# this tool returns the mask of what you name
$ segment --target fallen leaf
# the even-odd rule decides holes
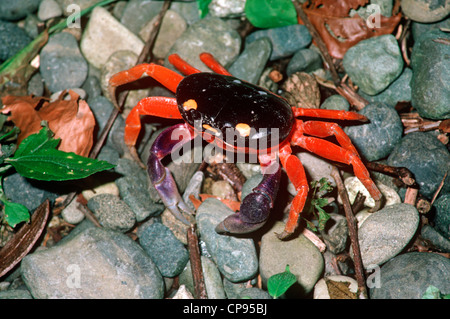
[[[348,49],[362,40],[381,35],[392,33],[400,21],[401,17],[401,13],[388,17],[379,15],[379,26],[369,27],[367,22],[357,14],[350,18],[349,14],[351,9],[356,9],[361,6],[365,6],[370,0],[350,0],[346,1],[330,0],[316,0],[309,3],[305,2],[302,6],[304,11],[311,23],[316,29],[325,43],[331,56],[338,59],[342,59]]]
[[[20,128],[21,132],[18,137],[18,143],[30,135],[39,132],[42,121],[47,121],[50,129],[55,134],[55,138],[61,138],[61,143],[58,149],[67,152],[73,152],[81,156],[87,157],[93,145],[93,135],[95,124],[95,118],[87,103],[83,100],[79,100],[79,95],[70,89],[69,92],[70,100],[63,100],[67,92],[63,92],[57,100],[53,102],[48,102],[47,98],[25,96],[21,97],[17,96],[7,96],[2,99],[4,106],[1,113],[5,114],[10,113],[8,120],[13,121],[16,126]]]
[[[50,202],[47,200],[39,206],[31,217],[31,222],[24,224],[16,234],[7,243],[0,251],[0,278],[8,272],[23,259],[34,246],[34,245],[39,238],[43,231],[47,222],[50,211]]]

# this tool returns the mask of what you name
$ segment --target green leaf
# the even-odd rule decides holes
[[[318,226],[319,230],[324,230],[326,223],[330,217],[328,213],[325,212],[322,208],[318,207],[316,207],[316,208],[318,212]]]
[[[441,291],[436,287],[432,285],[430,285],[427,289],[422,297],[422,299],[450,299],[450,294],[445,295],[441,293]]]
[[[79,179],[84,178],[97,172],[110,169],[115,166],[105,161],[101,161],[94,159],[83,157],[71,152],[65,152],[49,148],[45,148],[28,155],[17,156],[4,160],[14,166],[18,173],[25,177],[39,180],[50,181],[61,181]]]
[[[10,201],[5,201],[3,202],[4,206],[4,213],[6,222],[12,227],[14,227],[18,224],[22,222],[26,222],[30,220],[30,215],[28,210],[25,206],[18,203],[8,202]]]
[[[213,1],[211,0],[197,0],[197,5],[199,10],[199,14],[200,18],[203,18],[208,14],[209,10],[209,4]]]
[[[296,24],[298,23],[296,10],[294,5],[291,0],[247,0],[245,6],[245,12],[248,19],[255,27],[262,28],[273,28]]]
[[[268,290],[269,293],[272,297],[277,298],[285,293],[297,280],[296,276],[290,272],[289,267],[289,265],[286,265],[286,268],[284,272],[276,274],[270,277],[267,284]]]
[[[41,150],[46,149],[56,149],[61,139],[53,139],[54,134],[48,127],[44,127],[37,133],[29,136],[20,143],[19,147],[15,153],[15,158],[19,157],[32,154]]]

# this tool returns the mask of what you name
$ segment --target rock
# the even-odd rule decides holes
[[[303,72],[310,73],[314,71],[323,67],[322,59],[320,54],[316,50],[308,49],[302,49],[297,51],[291,59],[288,64],[286,71],[287,75],[289,76],[297,72]]]
[[[59,4],[60,6],[63,10],[65,15],[68,16],[74,14],[75,14],[76,10],[80,10],[80,11],[88,8],[102,1],[103,0],[56,0]]]
[[[16,289],[12,290],[0,291],[0,300],[3,299],[33,299],[33,298],[28,290],[24,289]]]
[[[0,18],[5,20],[14,21],[24,18],[29,14],[34,13],[38,8],[41,0],[17,0],[13,1],[0,1]],[[3,40],[2,43],[3,46]],[[0,32],[1,33],[4,31]]]
[[[199,196],[204,179],[204,173],[201,171],[197,171],[192,177],[185,190],[182,197],[184,202],[193,210],[195,210],[195,208],[192,202],[189,198],[190,195],[192,195],[199,200]]]
[[[200,20],[200,16],[198,11],[198,7],[197,3],[189,2],[173,2],[171,6],[171,10],[173,10],[180,14],[186,21],[189,25],[191,25],[197,21]]]
[[[204,277],[205,287],[207,294],[208,299],[225,299],[226,297],[220,273],[217,267],[214,262],[207,257],[202,255],[201,258],[202,268],[202,272]],[[191,293],[195,293],[194,285],[194,281],[192,275],[191,262],[190,264],[190,260],[183,271],[179,277],[180,284],[184,284]]]
[[[326,178],[329,183],[333,186],[337,185],[336,184],[334,178],[331,177],[332,167],[330,162],[319,156],[305,151],[294,154],[299,158],[303,165],[306,173],[308,177],[308,182],[310,183],[313,181],[318,181],[323,178]],[[296,191],[292,192],[291,188],[291,194],[296,195]]]
[[[341,95],[335,94],[337,95],[332,95],[330,96],[326,99],[325,100],[320,107],[322,109],[340,110],[349,111],[350,106],[348,101],[343,97]]]
[[[412,105],[422,117],[433,119],[446,119],[450,118],[450,89],[448,85],[450,81],[450,46],[439,42],[433,41],[437,38],[442,38],[448,41],[450,37],[448,34],[436,30],[423,35],[414,45],[411,57],[411,66],[413,70],[413,75],[411,81],[411,87],[412,91],[411,100]]]
[[[216,234],[215,228],[224,218],[233,213],[227,206],[216,199],[212,198],[208,198],[197,208],[196,218],[200,237],[205,243],[208,250],[221,273],[229,280],[233,282],[237,282],[251,279],[256,275],[258,268],[258,262],[256,254],[256,250],[252,239],[246,238],[240,238],[229,236]]]
[[[87,60],[93,65],[98,68],[102,67],[113,53],[122,50],[129,50],[138,55],[140,54],[143,48],[144,44],[136,35],[131,32],[118,21],[105,9],[101,7],[96,7],[92,12],[88,23],[82,37],[80,45],[82,52]]]
[[[401,4],[402,12],[409,18],[414,21],[425,23],[430,23],[439,21],[446,17],[450,14],[450,3],[445,0],[436,1],[428,0],[402,0]]]
[[[419,223],[419,216],[415,207],[408,204],[401,203],[396,205],[387,206],[369,216],[360,227],[358,231],[359,242],[362,260],[365,268],[369,268],[374,265],[381,265],[401,252],[415,234]]]
[[[210,17],[198,21],[191,25],[176,41],[170,50],[169,54],[177,53],[185,60],[193,66],[201,71],[211,72],[200,60],[199,55],[203,52],[209,52],[222,64],[226,67],[230,63],[238,56],[241,44],[241,39],[238,33],[225,22],[218,18]],[[166,57],[165,66],[173,68],[168,62]]]
[[[290,270],[297,278],[297,284],[291,287],[288,292],[295,293],[295,297],[304,296],[311,292],[314,286],[322,273],[324,266],[324,261],[321,253],[314,244],[302,235],[287,241],[282,241],[277,238],[275,233],[281,233],[284,228],[284,223],[277,222],[272,229],[267,232],[261,239],[260,266],[260,273],[264,286],[269,278],[273,275],[284,272],[287,264]]]
[[[162,276],[167,277],[175,277],[181,273],[189,259],[189,254],[184,246],[167,227],[160,223],[156,222],[145,228],[139,235],[139,243],[149,255],[158,268]]]
[[[373,103],[368,105],[358,113],[367,117],[370,122],[361,125],[345,127],[344,131],[350,138],[362,157],[369,161],[373,161],[381,159],[389,155],[399,141],[401,140],[403,132],[403,125],[399,116],[395,109],[384,103]]]
[[[442,36],[443,35],[445,34],[444,30],[450,28],[450,19],[445,19],[441,21],[434,23],[426,23],[412,22],[411,27],[412,35],[415,42],[419,42],[421,37],[426,36],[430,34],[430,32],[434,33],[436,31],[442,32]]]
[[[83,212],[83,211],[78,208],[81,204],[76,200],[72,200],[72,202],[66,207],[62,210],[61,215],[63,218],[67,223],[75,225],[80,223],[84,220],[85,216]]]
[[[22,278],[34,298],[41,299],[45,298],[72,299],[113,299],[128,298],[157,299],[162,298],[164,293],[164,282],[157,268],[153,262],[140,246],[127,236],[114,231],[97,228],[88,228],[71,240],[48,249],[38,251],[28,255],[22,260],[21,267]]]
[[[90,106],[91,102],[92,101],[97,97],[102,95],[102,91],[99,79],[95,76],[93,76],[89,75],[86,79],[81,88],[86,91],[87,97],[87,101]]]
[[[185,20],[176,12],[172,10],[167,10],[161,23],[161,25],[152,51],[156,58],[164,58],[168,53],[170,49],[178,38],[180,37],[187,28],[187,24]],[[139,33],[140,37],[146,42],[153,31],[153,26],[157,18],[156,17],[143,26]]]
[[[356,280],[352,278],[347,276],[337,275],[332,275],[325,278],[320,279],[316,284],[314,288],[314,299],[357,299],[358,284]],[[334,287],[336,287],[335,289],[331,289],[328,287],[328,283]]]
[[[450,294],[450,281],[448,280],[450,272],[450,263],[449,259],[434,253],[416,252],[411,252],[396,257],[384,265],[379,272],[380,278],[379,286],[370,289],[370,295],[371,299],[422,299],[427,288],[431,285],[436,287],[444,294]]]
[[[393,35],[389,34],[363,40],[349,49],[346,53],[343,60],[343,65],[350,78],[355,85],[359,86],[361,90],[370,95],[378,94],[388,87],[401,73],[403,69],[403,59],[397,41]]]
[[[435,221],[435,227],[441,234],[447,238],[450,238],[450,194],[448,193],[442,195],[435,201],[433,205],[436,209],[435,218],[434,223]]]
[[[24,30],[20,28],[14,24],[6,21],[0,20],[0,44],[1,42],[0,51],[0,62],[8,59],[13,56],[31,42],[31,39]]]
[[[256,287],[252,287],[250,288],[246,288],[241,291],[238,297],[240,299],[272,299],[272,297],[267,291],[260,289]]]
[[[449,237],[445,237],[439,232],[432,227],[428,225],[423,225],[421,229],[421,237],[429,241],[436,247],[443,252],[450,253],[450,239],[447,238]]]
[[[363,19],[367,21],[370,17],[372,15],[379,12],[382,16],[388,17],[392,17],[393,1],[391,0],[370,0],[368,5],[362,6],[357,9],[358,10],[351,9],[349,15],[349,16],[353,17],[356,13]],[[378,6],[376,7],[374,9],[374,6]]]
[[[54,0],[42,0],[39,6],[38,13],[38,17],[41,21],[45,21],[60,16],[64,13],[58,3]]]
[[[51,92],[56,92],[70,88],[80,88],[86,79],[88,72],[88,65],[81,53],[78,47],[78,43],[74,36],[66,32],[61,32],[50,37],[48,42],[43,48],[40,55],[40,72],[47,86]]]
[[[450,169],[450,155],[446,147],[431,133],[419,132],[416,132],[405,135],[402,139],[396,146],[389,156],[387,160],[388,165],[408,168],[414,175],[416,181],[420,187],[419,192],[427,197],[431,198],[437,189],[445,173]],[[447,176],[442,191],[443,193],[450,192],[450,176]]]
[[[107,182],[109,181],[105,181],[97,180],[99,181],[94,181],[94,183],[90,185],[88,185],[92,188],[87,188],[82,191],[82,194],[84,198],[88,201],[95,196],[101,194],[108,194],[116,196],[119,196],[119,191],[117,186],[113,181]]]
[[[327,222],[324,230],[322,234],[325,243],[330,251],[335,254],[338,254],[345,250],[347,242],[348,230],[347,221],[345,217],[339,214],[332,213],[328,215],[331,217]]]
[[[233,18],[240,17],[244,14],[245,0],[212,0],[210,4],[208,5],[209,13],[213,16],[221,18]]]
[[[125,176],[118,178],[115,182],[119,189],[121,197],[126,204],[131,208],[135,215],[138,222],[140,222],[151,216],[155,216],[161,213],[165,209],[164,205],[155,202],[151,199],[148,191],[149,183],[146,170],[142,169],[135,162],[121,157],[115,170],[119,173]]]
[[[36,72],[30,79],[28,83],[27,92],[29,95],[42,96],[43,96],[44,92],[44,84],[43,79],[40,73]]]
[[[245,46],[244,50],[228,69],[229,72],[234,76],[238,78],[254,84],[257,84],[260,78],[266,64],[270,56],[272,49],[270,40],[267,38],[261,38]]]
[[[243,185],[241,193],[241,201],[249,194],[252,192],[253,188],[257,187],[262,180],[263,179],[263,175],[261,174],[256,174],[246,180],[246,181]]]
[[[145,25],[155,17],[158,15],[163,5],[160,1],[150,1],[134,0],[130,0],[125,7],[122,15],[120,21],[124,26],[132,32],[137,35],[144,25]]]
[[[378,94],[374,95],[369,95],[363,92],[364,91],[359,91],[359,94],[368,101],[372,103],[379,102],[384,103],[394,108],[398,102],[411,102],[411,87],[410,82],[413,74],[411,68],[405,68],[400,76],[391,84],[384,90]]]
[[[125,232],[131,229],[134,225],[136,221],[135,215],[128,205],[116,196],[111,194],[100,194],[91,198],[88,202],[87,206],[95,215],[102,226],[106,228],[121,232]]]
[[[312,38],[307,28],[303,25],[298,24],[282,27],[263,30],[258,30],[248,35],[246,39],[246,45],[260,38],[267,37],[269,38],[272,44],[272,53],[269,60],[272,61],[293,55],[297,51],[308,46],[311,42]]]
[[[180,286],[176,293],[171,299],[194,299],[194,298],[189,290],[188,291],[185,285],[180,285]]]

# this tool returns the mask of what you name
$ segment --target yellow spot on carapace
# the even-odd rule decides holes
[[[207,124],[203,124],[202,127],[206,130],[208,130],[214,133],[214,134],[218,134],[218,130]]]
[[[197,103],[194,99],[190,99],[186,101],[183,104],[183,106],[184,110],[189,111],[187,110],[193,109],[197,109]]]
[[[251,129],[249,125],[244,123],[238,123],[235,128],[239,133],[241,136],[246,137],[250,135],[250,133]]]

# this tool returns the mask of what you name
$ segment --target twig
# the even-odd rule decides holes
[[[371,170],[379,172],[386,174],[393,175],[399,178],[405,185],[410,186],[414,186],[416,185],[415,178],[411,171],[405,167],[397,167],[391,166],[384,164],[372,162],[368,162],[367,164],[366,162],[366,167]]]
[[[198,299],[207,299],[207,295],[204,281],[200,254],[198,244],[198,238],[195,231],[195,226],[191,225],[187,232],[187,237],[188,247],[190,258],[191,268],[194,284],[195,297]]]
[[[304,228],[302,232],[302,236],[303,235],[307,238],[318,248],[321,253],[325,252],[326,248],[326,244],[313,232],[306,228]]]
[[[442,179],[438,188],[434,194],[432,199],[430,203],[430,205],[434,205],[433,204],[437,197],[444,185],[446,177],[447,177],[448,173],[448,170],[444,175]]]
[[[364,267],[361,256],[358,238],[357,229],[356,219],[353,213],[348,197],[346,190],[339,172],[337,167],[333,166],[332,170],[331,175],[335,180],[337,187],[337,189],[343,203],[344,208],[348,226],[351,243],[353,251],[356,278],[358,283],[358,290],[360,294],[360,299],[368,299],[367,289],[365,283]]]

